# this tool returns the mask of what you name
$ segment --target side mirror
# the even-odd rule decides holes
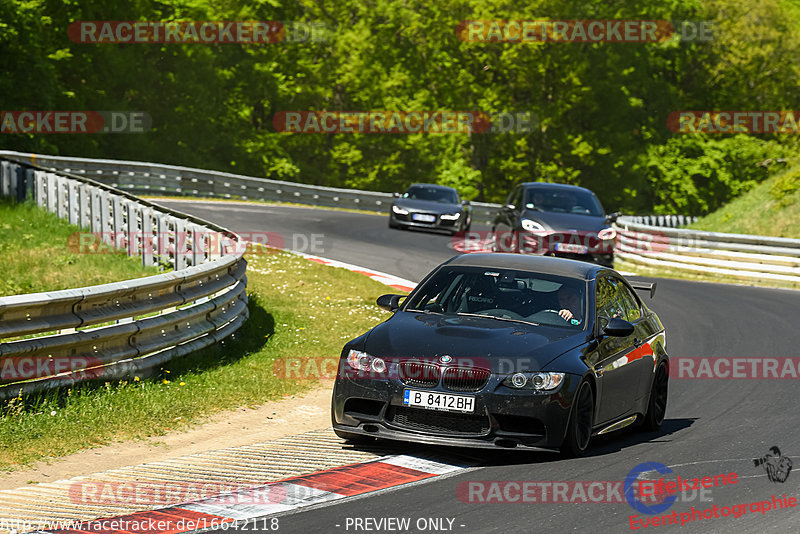
[[[627,337],[634,333],[634,326],[628,321],[616,317],[610,319],[607,325],[603,328],[603,334],[614,337]]]
[[[468,206],[470,205],[470,201],[466,200],[462,200],[461,204],[464,206]]]
[[[503,206],[505,207],[504,208],[508,210],[516,210],[516,206],[513,204],[507,204]]]
[[[378,306],[382,309],[386,311],[393,312],[399,309],[399,303],[400,299],[404,298],[404,295],[388,294],[379,296],[376,302]]]
[[[606,215],[605,219],[608,224],[614,223],[621,214],[620,212],[615,212],[610,214]]]
[[[396,192],[392,195],[396,198],[400,198],[402,196],[401,193]]]

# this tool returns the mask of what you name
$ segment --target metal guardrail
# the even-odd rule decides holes
[[[800,284],[800,239],[711,232],[642,224],[641,218],[621,216],[614,225],[618,233],[616,251],[617,257],[647,267],[662,267],[709,274],[716,274],[754,282],[787,282],[793,285]]]
[[[615,226],[618,232],[616,252],[619,257],[644,266],[660,266],[690,271],[725,275],[753,281],[764,280],[798,283],[800,250],[796,247],[797,240],[693,231],[677,227],[694,222],[698,218],[678,215],[653,215],[619,218]],[[153,194],[196,196],[214,198],[236,198],[278,201],[366,210],[386,211],[393,200],[393,195],[386,193],[326,187],[257,178],[227,173],[148,163],[0,152],[7,157],[23,162],[34,161],[46,167],[77,173],[128,191]],[[473,202],[473,222],[491,224],[500,206],[496,204]]]
[[[146,376],[161,364],[217,342],[234,333],[248,317],[244,247],[236,235],[207,221],[156,205],[93,180],[46,169],[20,159],[18,153],[0,151],[0,196],[31,200],[69,222],[92,231],[85,234],[107,245],[121,245],[131,255],[140,256],[144,265],[171,265],[175,270],[148,277],[76,289],[0,297],[0,341],[0,383],[0,399],[88,380]]]
[[[0,156],[4,156],[19,162],[34,162],[41,166],[78,174],[123,190],[139,194],[193,196],[213,198],[276,201],[322,206],[387,212],[395,196],[390,193],[327,187],[253,177],[222,172],[159,164],[116,160],[104,160],[10,152],[0,152]],[[472,201],[472,221],[481,224],[489,224],[494,218],[501,205]]]

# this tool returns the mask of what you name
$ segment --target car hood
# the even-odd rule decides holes
[[[609,226],[604,217],[566,213],[552,212],[544,212],[533,210],[526,210],[523,214],[524,218],[531,219],[544,225],[547,229],[562,232],[574,231],[585,232],[597,232]]]
[[[439,214],[447,214],[459,212],[461,211],[461,205],[431,201],[408,199],[399,199],[394,202],[399,207],[415,211],[422,211]]]
[[[428,361],[439,361],[440,356],[449,355],[452,359],[452,365],[462,364],[488,368],[497,373],[511,373],[517,371],[538,371],[561,354],[584,343],[586,339],[586,332],[553,327],[546,327],[479,317],[455,316],[398,311],[392,318],[372,329],[367,336],[364,350],[371,355],[394,361],[413,358]]]

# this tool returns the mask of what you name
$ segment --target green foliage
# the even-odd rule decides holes
[[[657,214],[679,213],[693,215],[706,214],[715,210],[731,199],[750,189],[769,175],[769,162],[784,155],[787,148],[773,141],[765,141],[756,137],[741,135],[730,137],[715,137],[704,135],[689,135],[670,139],[664,144],[650,146],[639,168],[647,176],[651,184],[649,202]]]
[[[797,200],[793,195],[800,190],[800,167],[794,167],[776,178],[770,189],[770,195],[777,203],[779,207],[785,207]]]
[[[85,156],[141,160],[200,167],[313,184],[396,191],[416,181],[435,181],[455,187],[470,200],[501,201],[515,183],[530,180],[551,180],[583,185],[596,191],[608,210],[706,213],[768,176],[754,164],[792,149],[785,138],[762,136],[745,139],[723,136],[697,140],[674,134],[666,128],[666,116],[677,110],[795,109],[800,97],[800,9],[786,0],[708,0],[624,3],[538,0],[523,5],[491,0],[394,1],[380,0],[301,1],[296,3],[193,0],[135,0],[121,4],[106,0],[4,0],[0,5],[0,86],[3,110],[81,109],[146,111],[153,119],[153,130],[142,135],[4,135],[4,148]],[[318,21],[327,25],[329,41],[285,42],[265,45],[215,44],[82,44],[69,41],[66,29],[74,20],[253,20]],[[278,111],[342,110],[531,112],[538,118],[531,131],[521,133],[380,135],[276,133],[271,122]],[[462,19],[585,19],[705,20],[713,23],[713,40],[690,42],[674,38],[662,43],[481,43],[461,41],[454,30]]]

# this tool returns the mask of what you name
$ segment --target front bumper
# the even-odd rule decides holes
[[[500,384],[505,376],[492,374],[487,385],[477,392],[452,391],[441,387],[423,388],[406,385],[399,378],[373,379],[338,378],[334,387],[332,407],[333,428],[341,431],[387,439],[448,446],[550,451],[555,450],[563,443],[573,399],[580,377],[568,374],[559,388],[552,393],[541,393],[530,390],[516,390]],[[472,415],[403,406],[403,394],[405,389],[474,396],[475,407]]]
[[[518,251],[522,253],[551,256],[593,262],[604,266],[613,267],[614,249],[614,240],[602,240],[591,234],[566,234],[562,233],[542,234],[536,234],[520,231]],[[585,252],[559,250],[563,245],[583,247]]]
[[[457,219],[453,220],[442,219],[441,216],[435,214],[419,213],[423,215],[430,215],[434,217],[433,222],[424,222],[412,220],[412,216],[417,212],[411,212],[406,215],[402,215],[390,212],[390,224],[394,226],[401,226],[410,228],[433,229],[452,231],[457,230],[460,226],[463,215]]]

